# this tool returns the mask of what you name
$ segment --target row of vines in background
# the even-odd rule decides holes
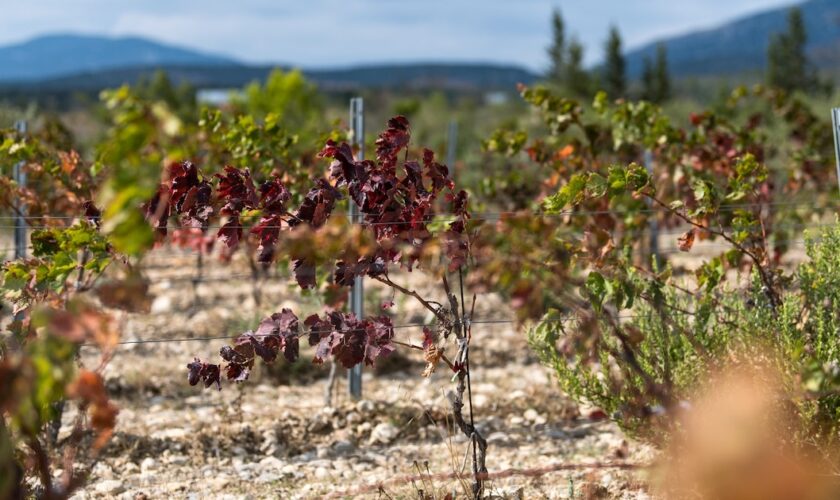
[[[836,192],[831,129],[828,120],[820,118],[798,98],[768,89],[735,90],[725,113],[706,112],[691,114],[688,128],[677,127],[657,106],[644,102],[609,102],[599,93],[591,109],[539,87],[522,89],[524,99],[531,104],[542,125],[530,131],[501,129],[485,142],[485,149],[507,158],[519,168],[537,171],[529,198],[511,202],[521,210],[504,211],[493,230],[478,232],[473,250],[486,272],[475,276],[475,284],[490,290],[508,291],[522,318],[536,318],[548,309],[563,308],[570,285],[583,283],[579,270],[629,249],[635,254],[632,263],[649,269],[650,263],[639,257],[643,236],[653,220],[664,233],[689,230],[692,222],[703,226],[685,234],[682,245],[692,248],[690,242],[708,240],[730,243],[716,232],[723,232],[749,252],[724,254],[707,265],[731,268],[757,261],[777,264],[806,225],[824,221],[824,215],[833,211]],[[644,165],[645,150],[651,153],[652,165]],[[783,131],[786,135],[784,141],[770,139]],[[543,217],[530,217],[533,211],[543,213]],[[534,281],[548,286],[534,287]]]
[[[411,130],[405,117],[393,118],[374,144],[377,159],[358,162],[336,123],[321,123],[318,96],[297,74],[273,76],[264,88],[251,87],[228,107],[180,110],[165,99],[149,100],[127,87],[102,95],[109,127],[91,155],[83,158],[60,128],[46,127],[25,138],[9,130],[0,135],[0,216],[10,215],[24,202],[33,228],[30,259],[4,263],[2,293],[12,315],[0,365],[4,419],[0,434],[0,495],[21,487],[24,469],[37,474],[46,497],[64,498],[84,483],[84,471],[71,466],[78,450],[88,451],[92,460],[113,430],[117,410],[105,395],[101,372],[117,341],[118,311],[144,311],[148,306],[148,282],[142,274],[143,256],[157,244],[197,232],[226,259],[241,250],[255,263],[287,269],[301,287],[325,297],[325,311],[302,319],[291,310],[278,311],[220,351],[222,362],[186,360],[189,383],[220,387],[222,380],[245,381],[256,360],[297,359],[302,338],[316,348],[316,363],[332,357],[345,366],[371,362],[400,346],[423,353],[427,376],[442,362],[457,375],[453,412],[460,427],[481,451],[475,473],[484,470],[484,440],[461,415],[462,397],[469,378],[470,304],[451,281],[466,269],[466,288],[506,296],[521,321],[536,325],[529,336],[536,353],[556,371],[564,389],[577,398],[597,404],[630,431],[658,441],[664,430],[654,420],[673,414],[721,354],[757,339],[773,323],[789,324],[776,355],[790,360],[788,374],[811,395],[801,413],[812,416],[816,434],[835,427],[834,375],[826,367],[836,354],[821,312],[810,314],[820,300],[836,304],[814,284],[829,254],[812,243],[813,267],[791,273],[782,260],[805,224],[823,221],[834,200],[830,126],[798,98],[769,89],[737,90],[721,110],[694,114],[677,126],[657,106],[644,102],[609,102],[601,94],[587,107],[540,87],[521,89],[532,111],[487,139],[481,161],[463,167],[467,190],[455,189],[452,169],[437,162],[432,151],[410,147]],[[357,318],[340,310],[354,276],[366,276],[419,303],[436,319],[424,329],[422,346],[400,341],[389,315]],[[81,447],[85,421],[78,420],[66,452],[63,477],[54,483],[42,431],[55,416],[55,403],[67,397],[78,401],[97,437],[90,447]],[[678,249],[689,253],[697,242],[714,239],[725,248],[691,272],[645,259],[639,241],[653,220],[671,232]],[[391,279],[391,270],[422,268],[442,283],[440,297],[425,297]],[[103,362],[91,372],[74,366],[75,351],[82,342],[101,346]],[[24,161],[30,184],[17,187],[5,169]],[[350,199],[361,207],[363,222],[353,225],[340,213]],[[745,321],[757,326],[749,336],[731,323]],[[652,154],[653,164],[642,165],[645,150]]]

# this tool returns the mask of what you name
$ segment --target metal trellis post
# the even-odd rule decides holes
[[[350,120],[352,135],[352,144],[358,147],[356,157],[359,161],[364,160],[364,102],[362,97],[355,97],[350,100]],[[356,276],[351,290],[350,303],[351,311],[359,318],[364,317],[364,302],[363,277]],[[362,395],[362,366],[361,362],[348,371],[348,383],[349,393],[352,398],[360,399]],[[360,209],[352,199],[349,202],[349,212],[351,222],[358,223],[362,220]]]
[[[455,163],[457,151],[458,131],[458,124],[457,120],[453,119],[449,122],[447,137],[447,149],[446,164],[450,169],[454,181],[455,179]]]
[[[838,184],[838,189],[840,189],[840,108],[832,108],[831,112],[833,133],[835,148],[836,167]]]
[[[655,258],[657,267],[661,267],[663,263],[659,248],[659,231],[658,222],[655,212],[651,214],[649,222],[649,250],[650,252],[648,265]],[[645,150],[643,156],[644,165],[650,177],[653,177],[654,170],[653,167],[653,154],[651,150]]]
[[[27,238],[27,229],[25,217],[26,215],[26,207],[22,200],[18,200],[16,206],[14,234],[15,250],[15,259],[26,258]],[[19,187],[25,187],[27,180],[26,172],[24,170],[25,163],[21,161],[14,165],[13,174],[14,180]],[[15,125],[17,132],[22,135],[26,134],[27,130],[27,121],[18,121]]]

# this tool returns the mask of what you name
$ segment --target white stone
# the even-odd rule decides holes
[[[159,295],[153,300],[151,307],[151,314],[162,313],[167,313],[172,311],[173,305],[171,297],[167,295]]]
[[[333,443],[332,447],[335,452],[341,454],[345,454],[352,453],[355,449],[354,445],[351,441],[340,440]]]
[[[481,394],[473,394],[473,405],[476,407],[484,407],[488,405],[490,399],[487,395]]]
[[[155,437],[162,438],[178,439],[183,438],[187,436],[187,430],[182,428],[169,428],[158,432],[154,433]]]
[[[387,423],[381,423],[375,426],[371,432],[370,441],[371,444],[379,443],[384,444],[388,444],[394,440],[399,434],[399,429],[392,424],[385,422]]]
[[[374,411],[375,407],[374,403],[369,400],[359,400],[356,405],[356,410],[361,413],[368,413]]]
[[[264,472],[258,476],[255,480],[258,483],[265,484],[275,482],[281,480],[282,476],[278,474],[270,472]]]
[[[94,489],[97,493],[114,495],[124,492],[125,488],[122,481],[116,480],[105,480],[100,482],[95,485]]]
[[[510,437],[508,434],[501,432],[495,432],[491,434],[487,437],[488,443],[495,444],[505,444],[510,441]]]
[[[282,461],[277,458],[273,456],[268,456],[259,461],[259,465],[260,469],[265,468],[273,470],[280,471],[285,465]]]
[[[527,399],[528,395],[524,391],[520,390],[517,389],[507,394],[507,398],[510,400],[523,399]]]
[[[226,475],[222,474],[217,476],[210,479],[209,483],[211,487],[217,490],[223,489],[231,482],[231,478]]]
[[[318,467],[315,471],[314,475],[318,479],[324,480],[329,478],[330,477],[329,472],[325,467]]]
[[[173,455],[166,458],[166,462],[176,465],[183,465],[187,463],[188,463],[189,459],[187,456],[181,455]]]
[[[92,473],[93,476],[98,478],[105,479],[113,479],[113,471],[111,467],[99,461],[93,468]]]

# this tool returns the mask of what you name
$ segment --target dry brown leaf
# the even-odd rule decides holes
[[[424,360],[427,364],[422,374],[423,377],[428,377],[435,372],[437,365],[438,365],[443,354],[443,349],[433,344],[424,349]]]
[[[695,229],[691,229],[685,233],[678,238],[678,246],[681,251],[686,252],[690,251],[693,246],[695,239]]]

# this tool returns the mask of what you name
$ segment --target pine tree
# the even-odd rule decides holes
[[[664,44],[660,43],[657,47],[657,54],[654,72],[654,79],[656,83],[656,94],[654,102],[663,102],[668,100],[671,96],[671,87],[670,74],[668,69],[667,56],[667,50]]]
[[[548,74],[548,78],[556,83],[560,83],[564,80],[565,58],[566,43],[565,42],[565,24],[559,9],[554,9],[552,16],[552,44],[548,49],[548,53],[550,61],[550,66]]]
[[[622,52],[622,43],[620,35],[616,27],[614,25],[610,30],[609,38],[606,44],[606,50],[604,76],[605,89],[608,95],[613,98],[620,98],[625,96],[626,89],[625,62]]]
[[[583,97],[591,97],[592,89],[590,75],[583,67],[584,49],[582,45],[576,38],[572,38],[569,44],[568,51],[568,58],[565,71],[566,79],[569,89],[573,94]]]
[[[158,69],[151,76],[143,75],[138,81],[135,87],[137,94],[145,100],[165,102],[169,107],[173,111],[183,119],[190,120],[194,118],[197,111],[196,88],[184,80],[176,87],[166,71]]]
[[[665,45],[660,43],[657,47],[657,51],[655,63],[648,57],[643,58],[642,87],[642,98],[651,102],[660,103],[664,102],[670,97],[671,89],[670,78],[667,65],[667,57]]]
[[[807,91],[813,90],[817,85],[816,72],[808,60],[805,51],[807,40],[807,33],[800,8],[794,8],[789,11],[787,31],[773,36],[768,47],[768,60],[767,81],[769,85],[788,91],[802,90]]]
[[[647,101],[656,102],[658,93],[657,84],[655,76],[655,71],[650,57],[645,56],[643,59],[642,82],[642,98]]]

